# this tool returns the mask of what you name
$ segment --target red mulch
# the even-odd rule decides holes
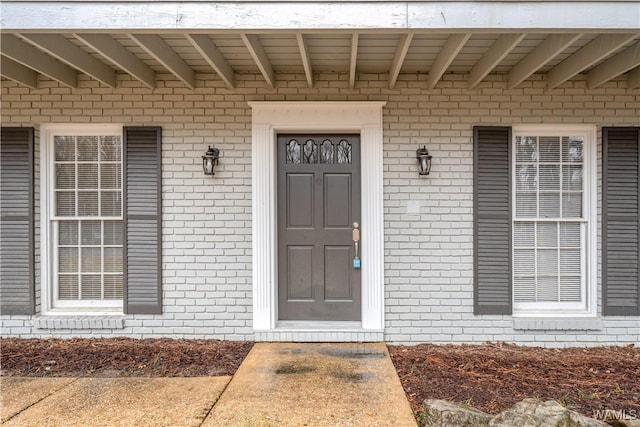
[[[4,338],[0,340],[1,370],[3,376],[28,376],[32,377],[55,376],[130,377],[183,377],[233,375],[253,345],[253,342],[242,342],[211,340],[110,338],[101,339],[26,339]]]
[[[441,399],[462,402],[486,412],[495,414],[512,406],[525,398],[535,397],[544,400],[556,400],[568,407],[593,418],[595,410],[610,409],[635,414],[640,413],[640,348],[631,346],[613,347],[552,349],[525,347],[498,343],[481,345],[444,345],[390,346],[389,350],[405,391],[416,415],[422,410],[421,405],[425,399]]]

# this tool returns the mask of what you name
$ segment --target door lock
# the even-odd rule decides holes
[[[359,251],[360,233],[358,221],[353,223],[352,238],[354,243],[355,255],[353,262],[353,268],[358,269],[361,267],[361,261],[359,257]]]

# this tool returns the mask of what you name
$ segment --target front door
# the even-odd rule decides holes
[[[282,134],[277,137],[278,165],[278,302],[279,320],[308,320],[353,321],[361,320],[361,293],[360,274],[354,241],[354,223],[360,223],[360,135],[286,135]]]

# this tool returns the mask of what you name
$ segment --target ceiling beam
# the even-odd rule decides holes
[[[553,34],[548,37],[531,52],[527,55],[516,65],[512,69],[509,73],[508,78],[507,86],[510,90],[515,87],[532,75],[552,59],[562,52],[584,35],[582,34]]]
[[[270,88],[275,88],[275,83],[274,72],[271,64],[261,44],[257,35],[253,34],[241,34],[241,37],[254,61],[265,79]]]
[[[37,90],[37,72],[7,57],[2,57],[1,60],[0,75],[8,79],[32,88]]]
[[[407,53],[413,38],[413,33],[410,33],[401,35],[396,48],[396,52],[392,62],[391,67],[389,73],[389,88],[393,89],[395,85]]]
[[[61,35],[55,34],[32,33],[21,35],[36,45],[48,54],[86,74],[109,87],[115,88],[117,80],[117,73],[110,67],[85,51]]]
[[[73,69],[25,42],[10,34],[0,34],[0,52],[5,56],[10,58],[19,63],[63,84],[72,88],[77,88],[77,72]]]
[[[569,57],[549,71],[546,76],[547,85],[550,89],[554,88],[573,77],[585,69],[593,65],[614,52],[637,37],[639,33],[631,34],[608,34],[600,35]]]
[[[640,67],[638,67],[628,73],[627,88],[631,89],[635,89],[640,88]]]
[[[472,89],[476,87],[504,58],[507,55],[526,37],[526,34],[502,34],[482,56],[481,58],[472,69],[469,75],[468,88]]]
[[[356,73],[357,63],[357,56],[359,41],[359,34],[357,33],[352,34],[351,43],[350,59],[349,76],[349,85],[352,90],[355,86]]]
[[[598,65],[587,73],[587,86],[590,88],[595,88],[612,79],[636,67],[640,66],[640,41],[634,45],[617,54],[613,57]]]
[[[110,36],[106,34],[95,34],[73,33],[74,36],[85,43],[122,70],[128,73],[151,89],[155,89],[155,72],[131,52]]]
[[[195,89],[195,73],[184,61],[159,35],[153,34],[129,34],[129,37],[133,40],[163,66],[172,73],[179,79],[185,83],[191,89]]]
[[[453,34],[448,38],[429,70],[427,81],[427,85],[428,89],[433,89],[441,78],[457,55],[471,36],[471,33],[465,34]]]
[[[185,34],[186,37],[200,54],[230,88],[235,88],[235,71],[229,64],[218,47],[215,44],[209,35],[203,34]]]
[[[302,60],[303,66],[309,88],[313,87],[313,75],[310,57],[305,41],[304,37],[302,33],[297,33],[296,37]]]

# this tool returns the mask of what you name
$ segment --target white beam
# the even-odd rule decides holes
[[[630,34],[605,34],[597,37],[575,53],[556,66],[547,73],[546,79],[548,88],[554,88],[573,77],[585,69],[593,65],[617,50],[637,37],[638,32]]]
[[[172,73],[179,79],[185,83],[191,89],[195,89],[195,73],[182,59],[159,35],[153,34],[129,34],[129,37],[133,40],[163,66]]]
[[[275,83],[274,72],[271,64],[261,44],[257,35],[253,34],[240,34],[250,54],[266,81],[270,88],[275,88]]]
[[[137,57],[109,35],[105,34],[95,34],[75,33],[74,36],[85,43],[122,70],[128,73],[151,89],[155,89],[155,72]]]
[[[600,64],[587,73],[587,84],[589,88],[594,88],[636,67],[640,66],[640,41],[633,46],[629,47],[620,53]]]
[[[640,67],[638,67],[628,73],[627,88],[632,89],[636,89],[640,88]]]
[[[4,56],[0,58],[0,75],[8,79],[32,88],[37,89],[37,72],[16,62],[9,58]]]
[[[544,1],[361,1],[231,1],[225,2],[203,1],[166,1],[150,2],[119,0],[99,2],[93,1],[51,1],[34,3],[29,1],[5,0],[0,3],[1,28],[6,31],[41,30],[59,30],[68,32],[102,30],[125,32],[129,31],[160,30],[167,32],[184,33],[186,29],[255,31],[277,29],[295,32],[329,28],[356,31],[363,29],[420,30],[462,32],[484,31],[493,33],[503,30],[517,31],[525,28],[530,32],[537,30],[559,30],[577,32],[637,29],[640,5],[638,1]]]
[[[484,79],[500,62],[514,48],[525,38],[526,34],[503,34],[497,39],[471,70],[469,76],[468,88],[472,89]]]
[[[465,34],[453,34],[448,38],[429,70],[427,81],[427,86],[429,89],[433,89],[442,76],[446,71],[451,63],[471,36],[470,32]]]
[[[313,75],[310,57],[304,38],[303,33],[297,33],[296,36],[305,73],[308,85],[310,88],[313,87]]]
[[[73,69],[14,36],[10,34],[0,34],[0,53],[27,67],[58,81],[63,84],[73,88],[77,88],[77,72]]]
[[[357,33],[352,34],[351,43],[350,59],[349,76],[349,85],[352,90],[355,86],[355,82],[357,63],[357,56],[359,40],[359,35]]]
[[[113,69],[83,50],[67,39],[60,35],[56,34],[31,33],[21,35],[39,47],[47,53],[74,68],[86,74],[108,86],[114,88],[116,87],[117,75]]]
[[[553,34],[548,37],[531,52],[527,55],[516,65],[512,69],[509,73],[507,87],[510,89],[515,87],[530,76],[584,35],[582,34]]]
[[[393,89],[395,85],[401,69],[403,63],[413,38],[413,33],[401,35],[396,48],[396,52],[393,59],[389,73],[389,88]]]
[[[219,49],[215,44],[209,35],[201,34],[185,34],[186,37],[200,54],[230,88],[235,88],[235,72],[229,64]]]

